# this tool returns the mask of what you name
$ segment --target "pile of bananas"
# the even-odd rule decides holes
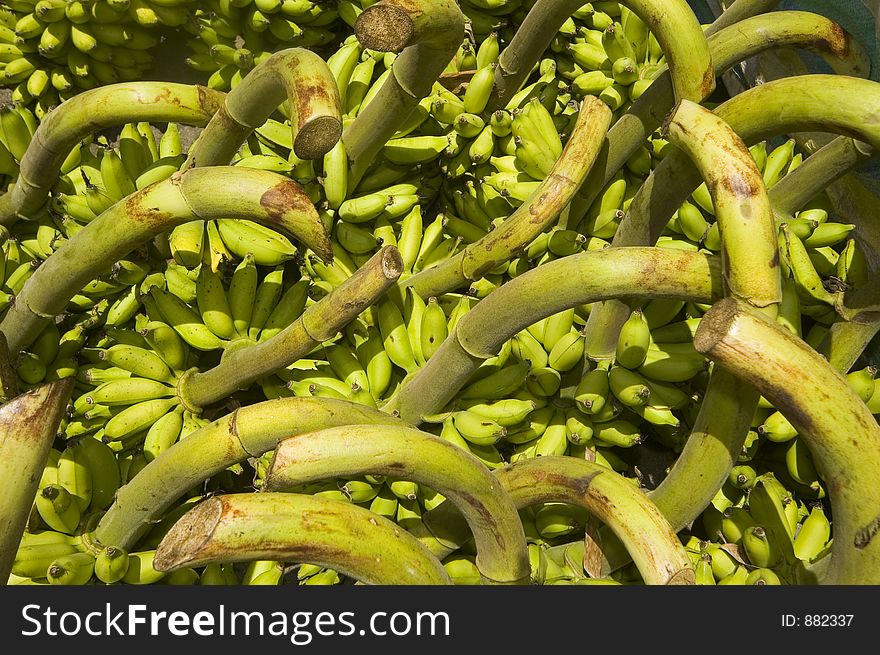
[[[154,49],[161,40],[154,28],[158,26],[180,26],[188,21],[190,10],[185,2],[138,0],[9,0],[0,5],[0,47],[2,66],[0,85],[12,88],[12,101],[32,107],[41,120],[51,108],[81,91],[116,82],[139,80],[152,65]]]
[[[880,582],[880,545],[874,543],[880,474],[880,381],[864,354],[877,332],[877,251],[871,219],[880,205],[849,173],[875,155],[880,86],[867,80],[863,50],[830,19],[806,12],[775,11],[772,0],[737,0],[714,24],[701,26],[684,0],[565,2],[545,0],[341,0],[337,3],[246,1],[155,5],[161,22],[189,33],[190,66],[204,74],[204,86],[137,81],[139,69],[48,94],[36,92],[36,62],[0,115],[2,263],[0,272],[0,476],[3,482],[0,576],[13,584],[856,584]],[[743,60],[783,46],[805,48],[824,56],[836,74],[810,75],[797,68],[729,99],[716,90],[715,79]],[[146,34],[145,3],[88,3],[89,22],[70,19],[73,3],[62,1],[58,30]],[[180,139],[184,124],[202,128],[190,147]],[[63,70],[74,50],[59,48],[51,66]],[[791,138],[811,129],[837,133],[836,138]],[[26,10],[33,20],[49,21],[41,2]],[[128,40],[103,46],[113,53],[135,50]],[[31,61],[27,38],[19,34],[19,56]]]

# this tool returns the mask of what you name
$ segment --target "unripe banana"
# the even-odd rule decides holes
[[[187,365],[188,353],[187,347],[176,331],[167,324],[160,321],[149,321],[144,327],[141,333],[150,347],[172,371],[180,371],[185,369]]]
[[[478,445],[494,445],[507,434],[506,428],[493,420],[467,410],[454,412],[452,417],[455,428],[462,437],[470,443]]]
[[[180,437],[183,426],[183,409],[179,407],[167,413],[150,426],[144,439],[143,448],[144,457],[148,462],[154,459],[177,442]]]
[[[128,371],[136,376],[173,384],[175,377],[169,367],[156,353],[139,347],[123,344],[117,344],[99,352],[100,359],[108,364]]]
[[[121,485],[121,477],[116,456],[112,449],[99,439],[87,435],[74,443],[71,447],[80,449],[85,459],[90,474],[92,487],[91,494],[90,507],[94,509],[105,510],[114,502],[116,493]]]
[[[59,484],[52,484],[42,488],[36,497],[35,506],[43,521],[53,530],[67,534],[74,534],[80,521],[81,513],[78,502],[74,496],[64,487]]]
[[[124,405],[126,406],[153,399],[173,396],[176,390],[162,382],[143,378],[132,377],[123,379],[109,381],[104,383],[89,393],[89,396],[94,403],[110,406]]]
[[[815,561],[825,550],[831,536],[831,526],[821,506],[814,506],[807,517],[802,523],[793,543],[794,553],[799,560],[807,562]]]
[[[127,572],[129,564],[129,554],[123,549],[110,546],[102,549],[95,559],[94,568],[95,577],[102,582],[106,584],[113,584],[122,580]]]
[[[163,416],[177,404],[177,398],[170,399],[158,399],[147,401],[128,407],[112,417],[105,426],[104,433],[107,439],[117,441],[125,438],[147,429]]]
[[[295,283],[284,292],[275,307],[266,319],[264,324],[259,334],[258,341],[264,341],[275,336],[301,316],[307,302],[310,283],[306,278]]]
[[[205,221],[190,221],[174,228],[169,237],[169,244],[173,257],[177,263],[190,269],[194,269],[200,265],[205,244]]]
[[[234,219],[218,219],[215,223],[223,243],[229,251],[239,258],[244,258],[249,253],[253,254],[256,265],[276,266],[296,256],[297,249],[284,235],[253,221]]]
[[[635,309],[620,329],[616,351],[616,361],[620,366],[630,369],[635,369],[645,364],[651,342],[651,333],[647,322],[640,309]]]
[[[637,370],[650,379],[665,382],[684,382],[690,379],[706,368],[706,361],[694,351],[691,344],[652,344],[647,350],[647,355],[643,364]],[[676,348],[682,345],[686,348]]]
[[[530,370],[529,363],[518,362],[500,368],[469,384],[462,389],[458,396],[461,400],[478,399],[498,399],[508,397],[523,385]]]
[[[511,398],[485,402],[473,401],[463,403],[463,408],[470,412],[492,420],[504,427],[512,427],[525,421],[537,406],[536,401]]]
[[[608,367],[600,365],[587,373],[578,385],[574,396],[579,408],[586,413],[594,415],[598,414],[604,409],[610,393]]]
[[[630,448],[642,442],[644,438],[639,427],[624,419],[615,419],[613,420],[600,423],[594,423],[593,439],[600,444],[625,448]]]
[[[379,302],[377,307],[378,327],[388,356],[393,363],[410,373],[418,369],[406,325],[400,311],[393,301],[386,297]]]
[[[469,82],[463,98],[465,111],[471,114],[481,114],[485,109],[491,96],[492,89],[494,88],[495,76],[495,66],[494,63],[477,71]]]
[[[177,297],[161,289],[155,287],[150,290],[150,294],[166,322],[174,328],[185,342],[197,350],[207,351],[221,349],[224,342],[208,328],[197,313]]]
[[[757,429],[757,432],[762,436],[773,442],[781,443],[789,441],[795,438],[798,433],[785,416],[780,412],[776,411],[769,415]]]
[[[556,409],[553,416],[544,432],[538,439],[535,444],[535,456],[561,456],[565,454],[568,448],[569,443],[566,424],[565,414],[561,409]]]
[[[166,573],[157,571],[153,567],[153,562],[156,551],[154,550],[131,552],[128,557],[128,567],[122,579],[123,584],[139,585],[154,584],[165,578]]]
[[[84,585],[90,580],[94,572],[95,558],[91,553],[74,553],[59,557],[50,564],[46,572],[46,576],[50,584],[59,585]]]
[[[63,451],[57,465],[58,484],[66,489],[71,495],[78,508],[79,513],[82,514],[90,506],[92,494],[92,478],[88,460],[85,455],[84,449],[71,442]]]
[[[755,525],[745,529],[742,540],[743,545],[750,562],[756,566],[763,568],[769,568],[776,565],[781,558],[781,553],[778,547],[764,528],[759,525]]]

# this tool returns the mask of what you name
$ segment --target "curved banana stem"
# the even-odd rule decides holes
[[[694,584],[694,571],[686,552],[676,533],[658,509],[644,493],[614,471],[595,463],[568,457],[541,457],[523,460],[495,471],[496,477],[519,509],[544,502],[562,502],[582,506],[611,529],[626,548],[646,584],[653,585],[678,584]]]
[[[382,0],[365,9],[355,24],[355,31],[360,42],[367,48],[382,51],[401,52],[392,65],[392,73],[374,98],[345,129],[342,138],[350,165],[350,182],[353,188],[361,178],[377,153],[394,134],[420,101],[431,92],[434,84],[460,47],[464,35],[465,19],[455,0]]]
[[[515,278],[485,298],[461,319],[454,330],[422,369],[403,383],[400,389],[382,409],[397,412],[406,421],[417,425],[427,415],[441,411],[484,360],[496,355],[505,342],[533,323],[566,309],[614,297],[669,298],[699,302],[712,302],[723,295],[719,260],[706,254],[653,248],[626,248],[588,252],[555,260]]]
[[[202,502],[178,520],[158,545],[153,565],[160,571],[225,562],[272,560],[302,562],[328,567],[363,583],[382,585],[447,585],[452,583],[442,564],[417,540],[392,522],[365,509],[346,502],[299,494],[277,493],[243,494],[216,496]]]
[[[194,369],[182,376],[178,384],[178,396],[183,404],[194,411],[227,397],[238,389],[245,388],[253,382],[302,358],[323,342],[334,338],[338,332],[380,298],[396,282],[403,270],[403,264],[397,247],[386,245],[349,278],[329,294],[311,306],[292,324],[273,337],[263,342],[226,352],[218,365],[204,372]]]
[[[159,455],[118,491],[114,503],[101,518],[94,532],[95,539],[101,544],[131,550],[149,526],[190,489],[234,464],[259,456],[276,447],[278,441],[289,436],[341,425],[374,423],[402,427],[402,422],[388,414],[353,402],[327,398],[295,397],[277,399],[242,407],[194,432]]]
[[[157,82],[129,82],[104,86],[78,94],[47,114],[37,129],[20,163],[19,176],[13,188],[0,197],[0,224],[7,225],[34,212],[44,204],[65,159],[80,141],[99,130],[135,121],[177,122],[201,127],[205,125],[220,107],[225,94],[202,86]]]
[[[782,295],[782,288],[776,227],[767,190],[757,166],[744,143],[728,124],[710,111],[687,100],[682,100],[664,124],[664,132],[671,144],[690,157],[706,183],[712,198],[721,235],[722,247],[723,274],[731,295],[764,310],[774,317]]]
[[[777,6],[780,4],[781,0],[735,0],[714,22],[705,29],[706,36],[709,36],[732,25],[750,17],[772,11]]]
[[[298,485],[330,478],[358,476],[363,474],[386,475],[399,479],[415,481],[439,492],[458,508],[470,527],[477,549],[476,564],[486,582],[492,584],[520,584],[528,582],[530,570],[523,527],[511,498],[498,486],[498,482],[484,465],[468,452],[441,438],[412,428],[370,425],[348,425],[290,437],[280,442],[268,471],[264,490],[281,491]]]
[[[819,74],[780,79],[757,86],[738,95],[718,106],[714,113],[731,126],[747,145],[781,134],[805,131],[826,131],[847,135],[865,142],[875,148],[880,147],[880,125],[874,119],[880,109],[880,83],[848,76]],[[613,245],[646,245],[655,242],[673,213],[701,182],[700,174],[682,151],[672,151],[647,179],[635,197],[613,241]],[[848,103],[839,103],[841,97],[849,97]]]
[[[689,99],[699,103],[715,90],[715,76],[706,38],[694,12],[685,0],[623,0],[620,4],[627,7],[647,24],[659,43],[669,65],[676,99]],[[496,108],[503,107],[520,88],[567,18],[584,4],[578,0],[538,0],[527,15],[510,44],[500,55],[491,105]]]
[[[585,180],[599,153],[612,118],[612,113],[606,104],[594,97],[587,97],[583,101],[575,128],[561,155],[537,191],[497,228],[453,257],[408,279],[403,283],[424,298],[441,295],[479,278],[526,247],[545,230],[557,221],[559,214],[571,201]]]
[[[880,109],[880,84],[869,80],[839,75],[806,75],[772,81],[750,89],[719,105],[714,113],[734,130],[747,145],[781,134],[812,130],[827,131],[848,135],[877,148],[880,143],[880,126],[873,118]],[[701,175],[683,151],[673,150],[655,169],[636,194],[612,241],[613,246],[651,245],[655,243],[673,214],[701,182]],[[619,329],[629,312],[621,303],[612,300],[592,312],[584,330],[588,357],[595,359],[608,359],[613,352]],[[852,98],[852,102],[840,104],[840,97]]]
[[[747,18],[712,35],[708,39],[715,75],[720,76],[737,64],[765,51],[783,48],[802,48],[822,56],[836,72],[853,76],[866,76],[871,63],[860,44],[831,20],[814,13],[794,11],[776,11],[769,14]],[[608,133],[607,146],[597,159],[603,165],[594,167],[580,193],[584,198],[583,207],[589,207],[604,187],[662,122],[674,103],[674,95],[668,71],[659,75],[645,92],[615,124]]]
[[[106,272],[112,264],[159,233],[189,221],[222,218],[235,218],[252,220],[286,232],[325,258],[333,257],[329,235],[307,195],[296,182],[273,172],[237,167],[211,167],[193,169],[147,187],[116,203],[69,239],[42,264],[28,280],[0,324],[0,329],[8,340],[10,351],[14,353],[30,345],[39,333],[42,326],[64,311],[67,302],[90,280]]]
[[[843,376],[832,368],[824,358],[796,336],[736,299],[730,298],[719,302],[705,314],[695,335],[694,343],[697,350],[755,387],[789,419],[806,443],[823,478],[827,481],[834,520],[834,536],[830,563],[821,582],[825,584],[877,584],[880,580],[880,539],[875,538],[880,530],[880,487],[876,484],[880,471],[880,428],[867,407],[849,386]]]
[[[5,491],[0,498],[0,585],[6,584],[39,485],[40,473],[44,467],[68,403],[73,387],[73,378],[42,385],[17,397],[0,407],[0,483]]]
[[[194,167],[226,165],[253,130],[262,125],[284,100],[289,100],[294,154],[302,160],[319,159],[336,144],[342,133],[341,104],[337,83],[326,62],[313,52],[304,48],[289,48],[275,53],[251,70],[229,94],[192,147],[182,170]]]
[[[13,366],[11,355],[5,335],[0,331],[0,403],[4,403],[18,395],[18,378]]]
[[[778,221],[788,220],[808,202],[823,190],[859,165],[875,157],[877,152],[869,145],[848,137],[839,136],[806,158],[801,166],[781,179],[769,190],[772,207]]]

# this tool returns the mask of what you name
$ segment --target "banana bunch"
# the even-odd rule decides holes
[[[61,168],[61,176],[55,186],[48,207],[50,213],[61,227],[65,238],[70,237],[77,229],[93,220],[111,206],[138,190],[166,179],[179,169],[185,159],[177,123],[169,123],[162,132],[147,122],[123,124],[113,142],[103,135],[84,141],[70,153]]]
[[[831,542],[831,521],[820,501],[804,502],[775,472],[771,461],[767,467],[752,467],[753,462],[736,466],[730,477],[701,517],[702,533],[690,535],[686,548],[695,564],[698,584],[793,584],[802,582],[804,569],[829,554]]]
[[[80,91],[111,83],[140,79],[152,65],[154,49],[161,40],[154,28],[158,26],[179,27],[189,20],[190,13],[189,0],[177,2],[138,0],[123,2],[108,0],[13,0],[0,7],[0,85],[13,89],[13,100],[32,107],[40,119],[53,107]]]
[[[208,74],[207,86],[220,90],[228,90],[235,87],[248,71],[278,50],[289,47],[319,47],[335,42],[341,12],[332,4],[302,0],[213,0],[207,3],[200,3],[182,26],[192,37],[186,42],[191,53],[186,59],[186,64],[197,71]]]
[[[75,372],[81,391],[73,403],[71,416],[65,427],[68,437],[90,434],[116,442],[120,452],[141,448],[147,462],[207,421],[182,403],[178,397],[178,385],[185,372],[199,368],[200,360],[208,367],[216,365],[216,358],[206,357],[209,353],[245,347],[275,336],[299,317],[311,301],[309,297],[311,286],[309,279],[288,280],[284,266],[277,266],[262,275],[249,253],[226,279],[205,264],[191,271],[170,261],[163,272],[152,272],[130,288],[137,306],[133,317],[121,326],[105,326],[81,353],[87,362]]]
[[[18,175],[20,161],[28,147],[38,124],[38,118],[36,114],[18,101],[11,105],[0,107],[0,182],[4,191],[8,186]]]

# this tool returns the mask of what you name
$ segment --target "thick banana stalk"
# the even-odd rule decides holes
[[[130,550],[152,522],[162,517],[167,509],[190,489],[234,464],[262,454],[276,447],[278,441],[289,436],[341,425],[373,423],[402,426],[402,422],[390,415],[357,403],[327,398],[295,397],[277,399],[243,407],[195,431],[160,454],[118,491],[115,501],[98,523],[94,535],[99,543]]]
[[[781,0],[736,0],[726,8],[720,16],[709,26],[705,30],[706,35],[709,36],[723,29],[750,17],[772,11],[776,6],[780,4]]]
[[[719,259],[700,253],[651,248],[628,248],[588,252],[555,260],[521,275],[496,290],[460,319],[455,329],[421,370],[406,381],[383,409],[397,412],[406,421],[417,424],[427,415],[440,411],[454,396],[483,361],[497,354],[504,343],[526,327],[566,309],[614,297],[663,298],[710,303],[723,296]]]
[[[733,297],[719,302],[705,314],[695,335],[694,344],[697,350],[751,384],[788,418],[806,442],[823,479],[827,481],[834,522],[834,539],[829,563],[820,580],[826,584],[877,584],[880,579],[880,540],[875,538],[880,530],[880,489],[876,483],[880,472],[880,428],[865,404],[850,387],[843,376],[832,368],[822,356],[793,334]]]
[[[644,493],[611,469],[589,461],[566,457],[542,457],[523,460],[493,472],[519,509],[544,502],[563,502],[582,506],[612,530],[626,548],[646,584],[653,585],[678,584],[694,584],[695,579],[693,567],[684,548],[673,529],[657,508]]]
[[[290,48],[275,53],[251,70],[231,92],[193,145],[182,170],[197,166],[227,165],[249,135],[264,123],[283,101],[288,100],[290,108],[293,150],[296,156],[305,160],[319,159],[332,149],[342,134],[341,103],[335,79],[326,62],[313,52],[304,48]]]
[[[40,386],[17,397],[0,407],[0,482],[3,486],[4,492],[0,498],[0,584],[6,584],[40,481],[39,473],[44,467],[73,388],[73,379],[69,378]]]
[[[795,170],[781,179],[769,191],[772,207],[778,221],[790,220],[794,214],[818,194],[857,166],[875,157],[877,153],[870,145],[845,136],[839,136],[812,154]]]
[[[302,358],[323,342],[333,338],[347,325],[382,296],[396,282],[403,270],[403,264],[396,246],[385,246],[351,276],[324,298],[309,307],[296,321],[276,335],[260,343],[229,351],[223,357],[217,366],[204,372],[194,369],[183,376],[178,384],[178,394],[182,402],[193,411],[225,398],[238,389],[245,388],[253,382]]]
[[[815,13],[792,11],[776,11],[769,14],[745,19],[710,36],[708,40],[715,75],[720,76],[737,64],[765,51],[789,48],[803,48],[819,54],[839,73],[855,76],[866,76],[869,69],[869,59],[858,42],[831,20]],[[662,122],[674,103],[674,93],[668,71],[659,75],[643,94],[609,131],[606,150],[601,153],[597,160],[603,164],[594,168],[581,193],[585,198],[583,206],[588,207],[598,194]]]
[[[714,113],[734,130],[747,145],[782,134],[814,130],[846,134],[877,148],[880,143],[880,126],[871,118],[880,108],[880,83],[842,75],[805,75],[772,81],[747,90],[717,107]],[[612,241],[613,246],[630,246],[654,244],[674,212],[700,184],[702,177],[685,152],[673,150],[656,168],[636,194]],[[592,311],[585,328],[586,353],[592,358],[601,359],[612,356],[617,332],[630,311],[622,302],[610,301]],[[851,97],[853,101],[841,105],[839,97]]]
[[[382,585],[435,585],[452,584],[441,563],[415,538],[389,520],[350,503],[307,495],[283,493],[233,494],[216,496],[201,503],[179,519],[159,544],[153,564],[157,571],[167,571],[210,564],[264,559],[308,563],[330,568],[363,583]]]
[[[529,580],[529,565],[523,528],[512,500],[500,487],[484,464],[463,449],[439,437],[411,428],[370,425],[350,425],[294,436],[279,443],[268,471],[264,490],[275,491],[289,489],[297,485],[332,478],[345,478],[367,474],[392,476],[397,479],[413,481],[439,492],[458,508],[471,528],[477,550],[476,565],[487,584],[522,584]]]
[[[728,124],[710,111],[688,100],[682,100],[664,124],[664,133],[669,142],[690,157],[706,183],[712,198],[721,234],[723,273],[730,295],[763,309],[771,316],[776,316],[776,306],[783,298],[776,227],[767,190],[757,166],[744,143]]]
[[[719,105],[714,113],[731,127],[747,145],[783,134],[807,131],[822,131],[847,135],[865,142],[876,149],[880,144],[880,126],[873,118],[880,109],[880,83],[850,76],[817,74],[799,76],[771,81],[752,88]],[[613,241],[613,245],[640,245],[654,242],[674,212],[701,182],[700,174],[684,152],[673,150],[657,167],[636,195]],[[842,97],[849,98],[846,103],[839,102]]]
[[[342,138],[350,164],[350,187],[355,187],[378,152],[406,120],[421,100],[429,94],[440,75],[458,51],[464,37],[465,17],[454,0],[382,0],[365,9],[354,25],[358,40],[366,47],[374,50],[399,53],[392,66],[391,73],[376,95],[345,130]]]
[[[405,285],[410,286],[422,297],[438,296],[454,290],[471,281],[479,279],[491,270],[523,250],[543,232],[558,220],[558,216],[571,201],[585,180],[599,153],[612,118],[612,113],[605,103],[594,97],[588,97],[583,101],[575,128],[563,152],[537,191],[497,228],[453,257],[406,280]]]
[[[715,74],[710,58],[709,48],[701,27],[692,9],[685,0],[623,0],[620,4],[627,7],[645,23],[657,39],[669,65],[676,99],[688,99],[699,103],[715,90]],[[493,108],[503,107],[520,88],[535,64],[550,45],[562,25],[583,3],[578,0],[538,0],[533,6],[508,47],[500,54],[492,103]]]
[[[66,101],[45,116],[36,131],[20,163],[19,176],[13,189],[0,196],[0,224],[7,225],[22,217],[26,218],[43,205],[56,181],[63,162],[80,141],[97,131],[135,121],[174,122],[204,127],[222,104],[224,93],[206,87],[162,82],[130,82],[110,85],[86,91]]]
[[[0,403],[4,403],[18,395],[18,378],[15,370],[12,364],[12,359],[8,344],[4,334],[0,331]]]
[[[208,167],[189,170],[147,187],[113,205],[67,241],[47,259],[28,280],[0,324],[0,330],[6,335],[11,353],[28,346],[40,332],[40,328],[63,311],[68,301],[91,280],[108,271],[113,264],[156,235],[188,221],[227,218],[247,219],[281,230],[302,242],[325,259],[333,258],[329,235],[316,210],[299,184],[276,173],[240,167]]]

